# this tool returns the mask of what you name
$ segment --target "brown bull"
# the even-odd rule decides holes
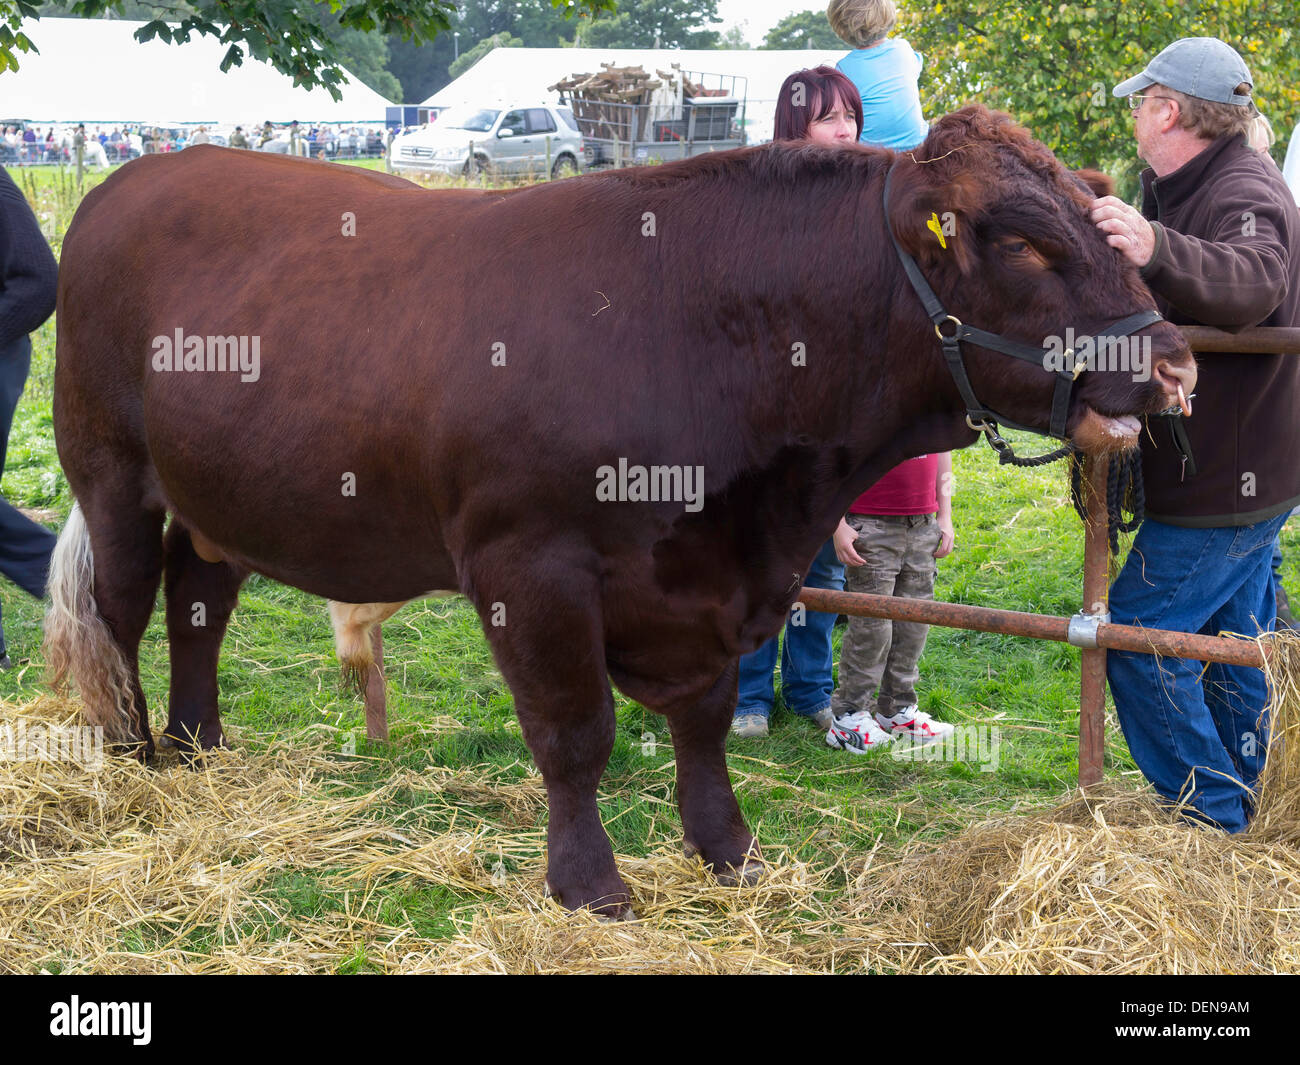
[[[197,750],[219,743],[217,655],[242,580],[253,571],[341,603],[394,604],[435,591],[459,591],[476,606],[550,796],[548,884],[566,905],[623,914],[629,900],[597,813],[596,790],[616,729],[610,684],[669,719],[685,839],[723,877],[760,870],[726,773],[724,743],[737,694],[737,661],[780,627],[812,558],[854,498],[904,457],[968,445],[975,437],[926,317],[891,248],[881,202],[886,170],[894,166],[889,223],[955,318],[1024,342],[1090,330],[1154,305],[1148,291],[1087,218],[1088,190],[1006,117],[974,107],[942,119],[915,153],[778,144],[501,193],[429,191],[365,171],[204,147],[132,162],[87,196],[63,244],[54,419],[60,456],[79,505],[59,541],[47,635],[52,669],[78,682],[90,717],[153,747],[136,655],[162,577],[172,666],[166,735]],[[1191,356],[1172,325],[1147,327],[1156,365],[1147,380],[1119,370],[1083,372],[1071,401],[1067,431],[1087,450],[1131,446],[1140,416],[1166,408],[1194,378]],[[979,399],[1014,420],[1046,428],[1054,378],[1040,367],[967,345],[966,364]]]

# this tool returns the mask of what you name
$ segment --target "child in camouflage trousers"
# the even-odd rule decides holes
[[[846,590],[932,600],[937,559],[947,556],[955,546],[951,512],[951,453],[925,455],[901,463],[856,500],[834,534],[837,557],[846,565]],[[918,664],[929,630],[925,624],[850,616],[841,649],[838,686],[832,698],[833,721],[825,739],[830,746],[862,755],[905,736],[915,743],[932,742],[954,732],[954,726],[936,720],[918,708],[915,687],[919,677]]]

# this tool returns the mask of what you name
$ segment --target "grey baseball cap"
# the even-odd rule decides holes
[[[1113,95],[1121,98],[1143,90],[1157,83],[1191,96],[1213,102],[1247,106],[1253,101],[1250,96],[1237,94],[1235,90],[1240,83],[1254,84],[1248,68],[1237,51],[1219,39],[1207,37],[1190,37],[1177,40],[1159,53],[1141,73],[1117,85],[1113,90]]]

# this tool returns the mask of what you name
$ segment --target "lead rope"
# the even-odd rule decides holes
[[[1106,493],[1108,536],[1111,554],[1118,555],[1118,540],[1120,533],[1133,533],[1143,521],[1145,501],[1140,449],[1109,456]],[[1072,458],[1070,474],[1072,503],[1082,520],[1087,521],[1087,507],[1084,497],[1083,456],[1076,453]],[[1124,511],[1131,516],[1125,520]]]
[[[1034,468],[1049,464],[1077,453],[1077,447],[1072,441],[1068,441],[1061,447],[1051,452],[1027,458],[1023,458],[1015,454],[1011,444],[1000,435],[991,423],[985,421],[980,424],[988,442],[998,455],[1000,465],[1010,465],[1022,468]]]

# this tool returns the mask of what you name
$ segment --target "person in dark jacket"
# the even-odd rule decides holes
[[[1214,38],[1184,38],[1162,51],[1143,72],[1114,88],[1133,108],[1138,152],[1151,166],[1142,175],[1142,211],[1107,196],[1093,203],[1093,219],[1114,247],[1137,266],[1165,316],[1176,324],[1199,324],[1233,331],[1252,326],[1300,326],[1300,214],[1280,170],[1266,154],[1250,150],[1246,136],[1256,116],[1249,70],[1236,50]],[[1300,354],[1201,354],[1193,417],[1152,419],[1141,443],[1147,517],[1111,590],[1111,614],[1117,623],[1197,633],[1253,635],[1272,628],[1277,611],[1270,563],[1278,531],[1300,499]],[[1255,789],[1268,744],[1267,685],[1260,670],[1114,651],[1108,653],[1108,678],[1119,719],[1134,759],[1162,796],[1190,802],[1201,817],[1233,833],[1245,829],[1254,810]]]
[[[7,173],[0,167],[0,469],[3,461],[14,414],[30,369],[31,346],[28,334],[42,324],[56,308],[57,264],[28,203]],[[8,502],[0,498],[0,572],[36,598],[43,598],[55,535],[23,515]],[[0,669],[10,665],[0,621]]]

